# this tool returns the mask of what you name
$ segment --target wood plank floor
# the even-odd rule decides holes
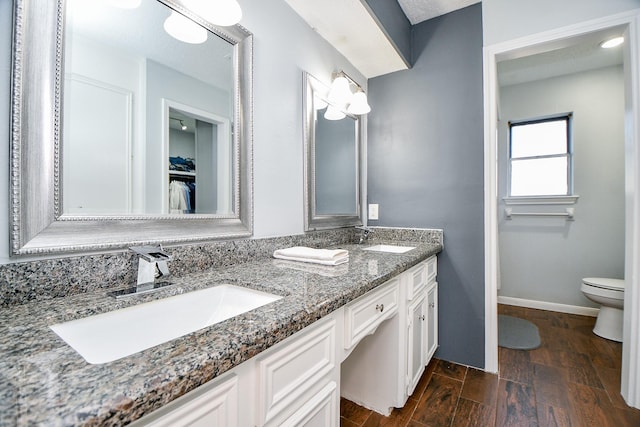
[[[591,332],[596,318],[510,306],[499,305],[499,313],[525,318],[538,325],[542,343],[538,349],[527,351],[499,348],[499,375],[488,374],[476,369],[436,359],[429,364],[414,393],[403,409],[395,409],[388,418],[357,405],[345,399],[341,400],[341,427],[400,426],[416,427],[433,426],[521,426],[640,427],[640,410],[629,408],[620,395],[621,344],[602,339]]]

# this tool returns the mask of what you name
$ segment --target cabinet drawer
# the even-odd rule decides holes
[[[435,256],[430,257],[425,263],[426,275],[426,282],[429,283],[433,282],[436,280],[437,272],[437,257]]]
[[[281,427],[338,427],[339,411],[339,404],[336,383],[332,381],[328,384],[308,401],[295,413],[281,424]]]
[[[258,358],[259,382],[259,425],[269,425],[274,418],[281,419],[284,411],[290,413],[296,410],[303,396],[312,389],[321,387],[320,383],[336,367],[335,330],[335,319],[314,327],[302,336],[291,341],[262,357]]]
[[[398,309],[399,291],[399,279],[392,279],[392,280],[345,306],[345,329],[344,333],[345,339],[344,345],[346,349],[351,348],[367,335],[373,333],[380,323],[396,314]]]
[[[422,263],[415,267],[414,267],[405,273],[406,280],[408,281],[407,288],[407,298],[411,300],[419,296],[426,285],[426,278],[425,273],[426,269],[425,264]]]

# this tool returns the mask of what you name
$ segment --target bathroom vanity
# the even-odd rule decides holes
[[[0,315],[2,367],[0,425],[17,425],[55,422],[62,425],[115,425],[135,421],[141,425],[177,425],[194,418],[209,417],[215,425],[338,425],[340,394],[383,413],[405,402],[437,345],[437,311],[436,254],[443,248],[440,242],[385,242],[416,247],[404,254],[364,251],[361,245],[339,245],[350,252],[350,263],[333,268],[286,262],[265,257],[232,266],[176,277],[176,285],[155,294],[116,300],[99,291],[5,308]],[[138,353],[104,364],[90,364],[49,329],[49,325],[222,284],[232,284],[280,295],[280,299],[259,308]],[[371,395],[374,390],[389,390],[382,395]],[[367,371],[367,375],[354,375],[360,369]],[[368,381],[376,381],[376,387],[369,386]]]
[[[425,261],[354,300],[252,359],[233,369],[211,383],[197,389],[138,421],[134,425],[166,426],[189,425],[196,419],[214,425],[233,427],[246,425],[269,426],[339,426],[339,401],[340,395],[388,416],[393,407],[402,407],[412,393],[428,362],[437,348],[437,257],[433,255]],[[252,400],[256,405],[241,404]]]

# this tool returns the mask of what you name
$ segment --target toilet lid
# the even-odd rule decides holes
[[[624,280],[619,279],[605,278],[589,277],[591,278],[584,278],[583,283],[593,286],[606,289],[617,290],[624,290],[625,284]]]

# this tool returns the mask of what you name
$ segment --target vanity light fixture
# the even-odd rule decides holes
[[[603,41],[600,45],[600,47],[607,49],[616,47],[624,43],[624,37],[620,36]]]
[[[172,11],[169,17],[164,21],[164,28],[167,33],[176,39],[183,42],[193,44],[201,44],[207,40],[207,30],[188,18],[175,11]]]
[[[346,117],[346,114],[338,108],[331,104],[328,104],[327,108],[324,114],[324,118],[328,120],[340,120]]]
[[[238,23],[242,17],[242,11],[239,3],[235,0],[183,0],[184,5],[206,20],[215,25],[224,26],[232,26]]]
[[[334,74],[333,81],[329,90],[328,101],[335,110],[341,110],[353,115],[363,115],[369,113],[371,109],[368,103],[367,97],[362,87],[343,71]],[[357,92],[353,93],[351,90],[350,85],[355,86]],[[325,118],[329,119],[327,115],[329,108],[325,114]],[[338,117],[335,113],[331,115]],[[337,118],[332,120],[339,120]]]
[[[348,113],[355,115],[361,115],[369,113],[372,110],[367,101],[367,96],[361,88],[357,88],[359,89],[354,93],[350,104],[347,110]]]

